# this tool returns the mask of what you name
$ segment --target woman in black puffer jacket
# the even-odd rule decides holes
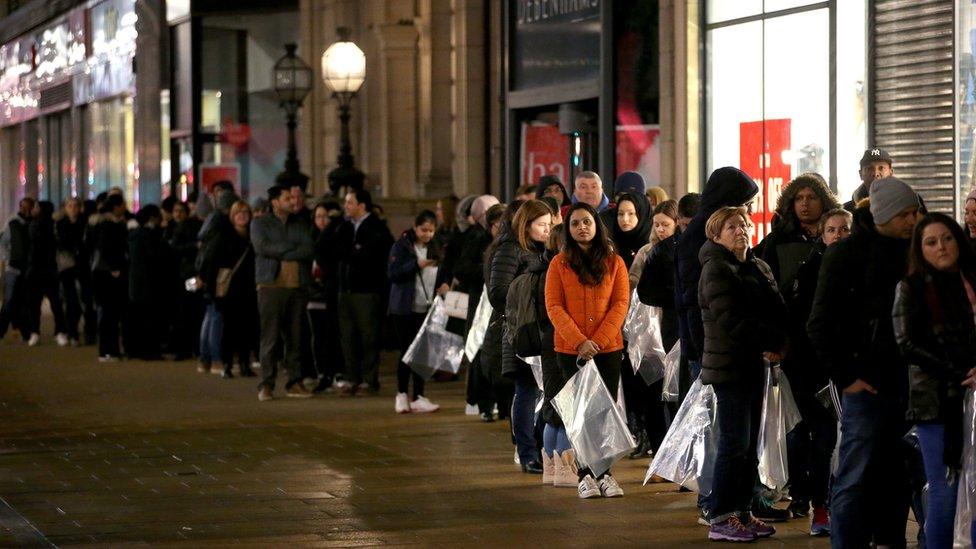
[[[715,212],[705,225],[708,239],[699,252],[702,271],[698,293],[704,324],[704,348],[701,378],[703,383],[713,386],[717,403],[716,409],[717,451],[712,477],[714,482],[708,515],[711,523],[709,540],[748,541],[774,534],[776,530],[754,518],[750,512],[751,502],[758,475],[757,443],[764,395],[764,353],[771,362],[778,362],[785,347],[786,309],[768,265],[754,256],[749,249],[749,222],[745,208],[725,207]]]
[[[521,205],[513,216],[510,229],[502,233],[490,249],[492,259],[488,261],[487,282],[488,298],[494,310],[491,323],[493,327],[505,322],[504,313],[511,284],[519,275],[530,272],[544,273],[547,267],[545,244],[548,240],[551,221],[550,207],[540,200],[531,200]],[[535,435],[535,408],[539,390],[530,367],[515,355],[503,328],[492,328],[502,332],[500,374],[514,381],[515,391],[512,403],[511,423],[523,472],[538,474],[543,473],[539,450]]]
[[[962,228],[948,216],[936,213],[927,216],[916,225],[910,249],[909,275],[897,285],[893,310],[893,322],[896,339],[903,355],[909,364],[909,382],[910,392],[907,419],[915,423],[928,484],[928,500],[924,528],[927,547],[952,547],[957,490],[964,438],[969,435],[963,432],[964,398],[966,390],[976,385],[976,326],[973,315],[976,305],[976,257],[969,246]]]

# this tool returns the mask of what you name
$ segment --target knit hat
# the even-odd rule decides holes
[[[223,191],[217,198],[216,203],[217,209],[224,213],[228,212],[235,202],[239,201],[239,197],[232,191]]]
[[[644,194],[646,186],[644,179],[638,172],[628,171],[619,175],[615,181],[614,186],[614,196],[624,192],[630,192]]]
[[[908,184],[894,177],[887,177],[873,181],[869,192],[870,203],[870,210],[876,225],[883,225],[887,223],[900,213],[911,207],[919,207],[920,203],[917,195]]]
[[[474,200],[471,207],[471,214],[474,218],[476,222],[486,228],[484,222],[485,214],[490,207],[499,203],[498,199],[492,195],[483,195]]]

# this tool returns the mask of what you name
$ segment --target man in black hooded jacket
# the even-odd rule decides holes
[[[25,197],[20,201],[18,214],[10,219],[0,239],[0,243],[5,261],[5,278],[3,306],[0,310],[0,338],[1,340],[12,322],[19,329],[25,343],[29,338],[31,329],[26,315],[28,300],[27,270],[29,266],[30,250],[30,233],[29,229],[33,211],[36,201],[30,197]]]

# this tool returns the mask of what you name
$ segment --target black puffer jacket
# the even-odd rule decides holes
[[[83,266],[87,264],[87,252],[84,245],[84,240],[87,223],[86,219],[79,215],[73,223],[69,217],[65,215],[59,218],[55,223],[55,237],[57,249],[61,253],[69,254],[75,261],[75,266]]]
[[[191,216],[181,223],[171,223],[166,230],[166,238],[173,251],[178,262],[179,280],[181,286],[184,280],[194,277],[197,273],[196,259],[199,248],[198,234],[201,229],[202,223],[196,216]]]
[[[451,276],[458,281],[457,290],[469,294],[469,302],[465,333],[469,328],[482,293],[486,278],[485,257],[486,250],[491,243],[491,236],[481,225],[475,224],[459,235],[460,248],[457,252],[456,258],[452,260]]]
[[[702,247],[699,256],[702,266],[702,273],[699,285],[699,302],[702,312],[705,336],[701,378],[704,384],[741,383],[761,383],[764,370],[763,352],[780,352],[786,343],[786,309],[768,265],[749,253],[742,263],[727,248],[708,240]]]
[[[164,303],[168,293],[160,290],[166,288],[167,275],[173,263],[172,252],[164,238],[163,229],[146,225],[129,231],[128,236],[130,265],[129,274],[129,302],[144,305],[160,305]]]
[[[899,283],[896,290],[893,312],[894,333],[901,352],[908,364],[909,400],[907,419],[914,421],[946,421],[951,414],[957,420],[962,408],[964,388],[961,383],[970,369],[976,367],[976,332],[971,307],[960,274],[931,272],[911,275]],[[969,284],[976,288],[976,276],[968,276]]]
[[[797,269],[791,286],[781,288],[790,315],[789,326],[790,351],[783,361],[782,368],[787,375],[794,395],[804,394],[809,395],[815,394],[828,383],[829,377],[827,372],[818,361],[816,352],[807,335],[806,327],[810,314],[818,281],[818,275],[826,247],[822,241],[815,244],[807,259]]]
[[[528,368],[526,364],[515,357],[514,353],[504,340],[505,307],[509,288],[515,277],[532,269],[544,271],[548,264],[543,258],[544,251],[540,243],[538,251],[532,252],[522,249],[507,229],[499,237],[499,241],[485,267],[485,274],[487,282],[487,296],[493,308],[491,318],[483,347],[492,361],[491,366],[495,372],[507,376],[511,376]]]
[[[823,367],[840,391],[860,378],[893,399],[904,399],[907,395],[907,370],[894,338],[892,314],[896,284],[906,275],[909,241],[882,236],[875,230],[873,218],[867,207],[855,211],[852,234],[849,238],[830,246],[824,254],[816,292],[807,328],[807,332]]]
[[[28,276],[47,277],[55,276],[57,272],[56,254],[57,248],[55,240],[54,225],[53,219],[46,214],[32,220],[29,227],[30,241]]]
[[[661,308],[662,312],[662,337],[666,352],[669,351],[678,339],[679,335],[678,313],[675,304],[675,284],[674,255],[677,242],[677,234],[657,243],[648,255],[645,266],[637,287],[638,297],[642,303]]]

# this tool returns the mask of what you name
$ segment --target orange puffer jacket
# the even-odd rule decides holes
[[[545,290],[546,306],[549,317],[555,329],[554,344],[557,353],[576,354],[578,347],[588,339],[598,344],[600,354],[623,349],[622,328],[628,311],[629,301],[629,288],[628,271],[622,258],[615,254],[609,259],[610,265],[604,279],[596,286],[583,285],[563,255],[559,254],[552,261],[548,270]]]

